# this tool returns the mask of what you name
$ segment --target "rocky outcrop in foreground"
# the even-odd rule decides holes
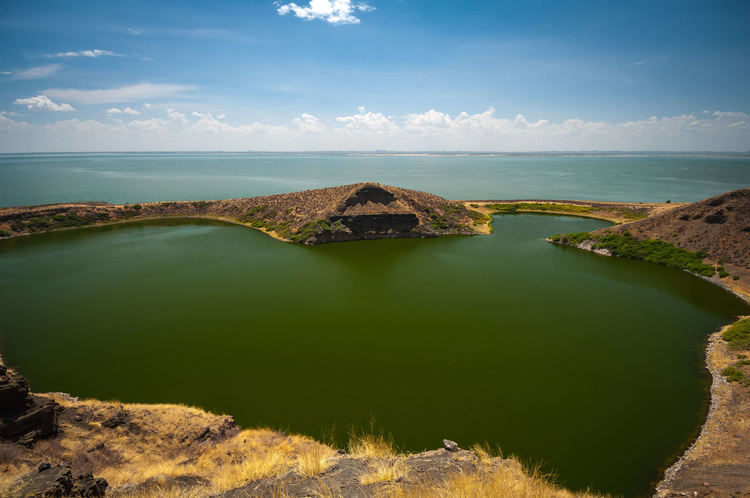
[[[176,217],[199,217],[225,220],[244,224],[264,231],[283,240],[308,244],[368,239],[416,237],[434,237],[446,234],[474,234],[472,214],[462,203],[448,200],[431,194],[373,183],[359,183],[350,185],[284,194],[238,199],[199,201],[155,202],[127,205],[88,202],[6,208],[0,208],[0,236],[7,237],[54,230],[153,218]]]
[[[38,440],[56,435],[58,431],[57,416],[58,404],[50,399],[33,395],[29,391],[28,385],[25,379],[16,372],[0,364],[0,441],[11,441],[28,447]]]

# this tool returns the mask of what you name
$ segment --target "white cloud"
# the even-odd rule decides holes
[[[150,108],[153,106],[149,103],[144,103],[143,106],[145,108]]]
[[[62,64],[51,64],[47,65],[39,66],[28,69],[6,72],[3,74],[10,74],[12,80],[26,80],[46,78],[56,73],[64,67]]]
[[[131,34],[135,35],[139,35],[143,33],[143,30],[127,27],[126,30],[128,32]]]
[[[0,130],[6,131],[21,130],[28,128],[28,123],[24,122],[17,122],[5,116],[12,115],[19,115],[16,113],[2,111],[0,114]]]
[[[140,83],[140,84],[112,89],[85,90],[77,89],[58,89],[54,88],[43,90],[43,93],[51,97],[79,103],[92,104],[104,104],[111,103],[141,101],[145,99],[161,98],[171,96],[184,91],[192,90],[195,87],[188,85]]]
[[[109,115],[122,114],[120,113],[124,112],[117,108],[112,108],[105,110],[105,113]]]
[[[61,111],[75,111],[75,108],[66,103],[58,104],[52,101],[45,95],[37,95],[39,96],[22,99],[17,99],[13,104],[22,105],[26,105],[29,110],[38,110]]]
[[[399,132],[400,128],[394,123],[382,114],[378,113],[366,112],[368,113],[344,117],[337,117],[336,122],[345,123],[344,131],[350,134],[367,134],[374,133],[378,135],[391,134]]]
[[[277,12],[281,15],[285,15],[291,12],[297,17],[307,20],[321,19],[333,24],[359,24],[361,20],[352,14],[356,11],[363,12],[369,12],[376,9],[364,2],[352,4],[351,0],[311,0],[309,6],[305,7],[292,3],[282,5],[280,2],[276,2]]]
[[[486,111],[470,114],[464,111],[454,117],[435,109],[391,119],[379,113],[362,112],[325,121],[305,112],[283,126],[253,122],[227,123],[224,115],[198,112],[183,113],[171,108],[161,111],[163,117],[125,122],[119,118],[125,113],[119,107],[106,122],[73,119],[42,126],[14,122],[8,112],[0,112],[0,152],[24,151],[77,150],[368,150],[378,149],[405,150],[545,151],[552,150],[623,150],[741,151],[750,149],[750,114],[734,111],[665,117],[652,117],[634,121],[615,123],[588,121],[576,118],[554,123],[544,119],[529,119],[522,115],[506,118],[498,117],[495,109],[490,107]]]
[[[326,129],[324,125],[320,123],[318,117],[303,113],[298,117],[293,119],[292,126],[304,133],[317,134],[324,132]]]
[[[170,108],[168,110],[167,108],[167,113],[170,119],[170,120],[185,124],[190,123],[187,119],[185,114],[180,113]]]
[[[122,112],[126,114],[134,115],[138,115],[140,114],[139,111],[136,110],[129,107],[126,107]]]
[[[0,111],[0,115],[8,116],[19,117],[28,116],[28,114],[24,114],[13,111],[7,112],[9,111]]]
[[[91,50],[86,50],[74,52],[71,51],[58,53],[54,55],[49,55],[45,57],[63,57],[67,58],[72,57],[86,57],[97,58],[103,56],[110,56],[123,57],[123,55],[115,53],[111,51],[97,49]]]

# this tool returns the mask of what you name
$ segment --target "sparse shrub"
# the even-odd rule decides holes
[[[163,203],[162,204],[163,207],[168,207],[172,205],[172,202],[165,202]]]
[[[736,281],[740,279],[740,276],[738,275],[734,275],[733,274],[732,278],[735,282]]]
[[[0,230],[0,238],[10,237],[12,233],[5,230]]]
[[[133,209],[137,211],[138,211],[142,209],[142,206],[140,204],[136,204],[132,206],[132,210]]]
[[[468,215],[473,221],[475,225],[487,223],[487,222],[491,221],[491,217],[478,212],[479,211],[467,210]]]
[[[477,208],[480,206],[476,203],[470,203],[469,206],[473,208]]]
[[[750,319],[746,319],[735,323],[732,326],[722,333],[722,339],[729,343],[729,348],[733,350],[741,350],[750,349]]]
[[[726,263],[726,258],[724,257],[717,259],[717,264],[721,265],[725,263]]]
[[[314,222],[309,222],[305,224],[292,235],[287,238],[294,242],[303,242],[325,230],[330,230],[330,226],[324,219],[320,219]]]
[[[429,223],[435,230],[446,229],[448,225],[447,221],[444,216],[439,216],[434,213],[430,215]]]
[[[721,374],[730,382],[739,382],[743,380],[745,376],[743,372],[738,370],[735,368],[730,366],[722,370]]]
[[[730,274],[727,272],[723,270],[722,269],[719,273],[720,278],[725,278],[729,276]]]

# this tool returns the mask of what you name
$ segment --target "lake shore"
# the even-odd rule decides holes
[[[662,498],[667,497],[692,495],[697,496],[715,495],[720,496],[735,496],[750,492],[750,467],[746,458],[750,451],[750,427],[745,418],[750,409],[750,395],[748,388],[737,382],[728,382],[722,374],[722,370],[736,361],[736,352],[731,352],[726,342],[721,337],[722,333],[732,325],[728,325],[709,336],[705,352],[706,365],[712,376],[710,409],[698,437],[673,465],[666,470],[663,480],[657,485],[655,496]]]

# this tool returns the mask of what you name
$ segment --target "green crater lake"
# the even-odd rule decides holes
[[[342,445],[349,427],[367,428],[370,418],[408,452],[439,448],[446,437],[465,447],[484,442],[557,474],[562,485],[633,496],[646,493],[661,471],[696,436],[707,410],[709,378],[702,366],[705,337],[737,315],[750,313],[749,306],[721,288],[683,272],[641,262],[604,257],[544,242],[544,236],[607,227],[607,222],[581,218],[534,215],[496,215],[493,236],[348,242],[310,247],[283,243],[248,228],[209,221],[158,221],[44,234],[0,241],[1,352],[9,364],[18,366],[36,391],[66,391],[78,396],[134,402],[180,402],[231,415],[243,426],[266,426],[321,437],[334,430]]]

